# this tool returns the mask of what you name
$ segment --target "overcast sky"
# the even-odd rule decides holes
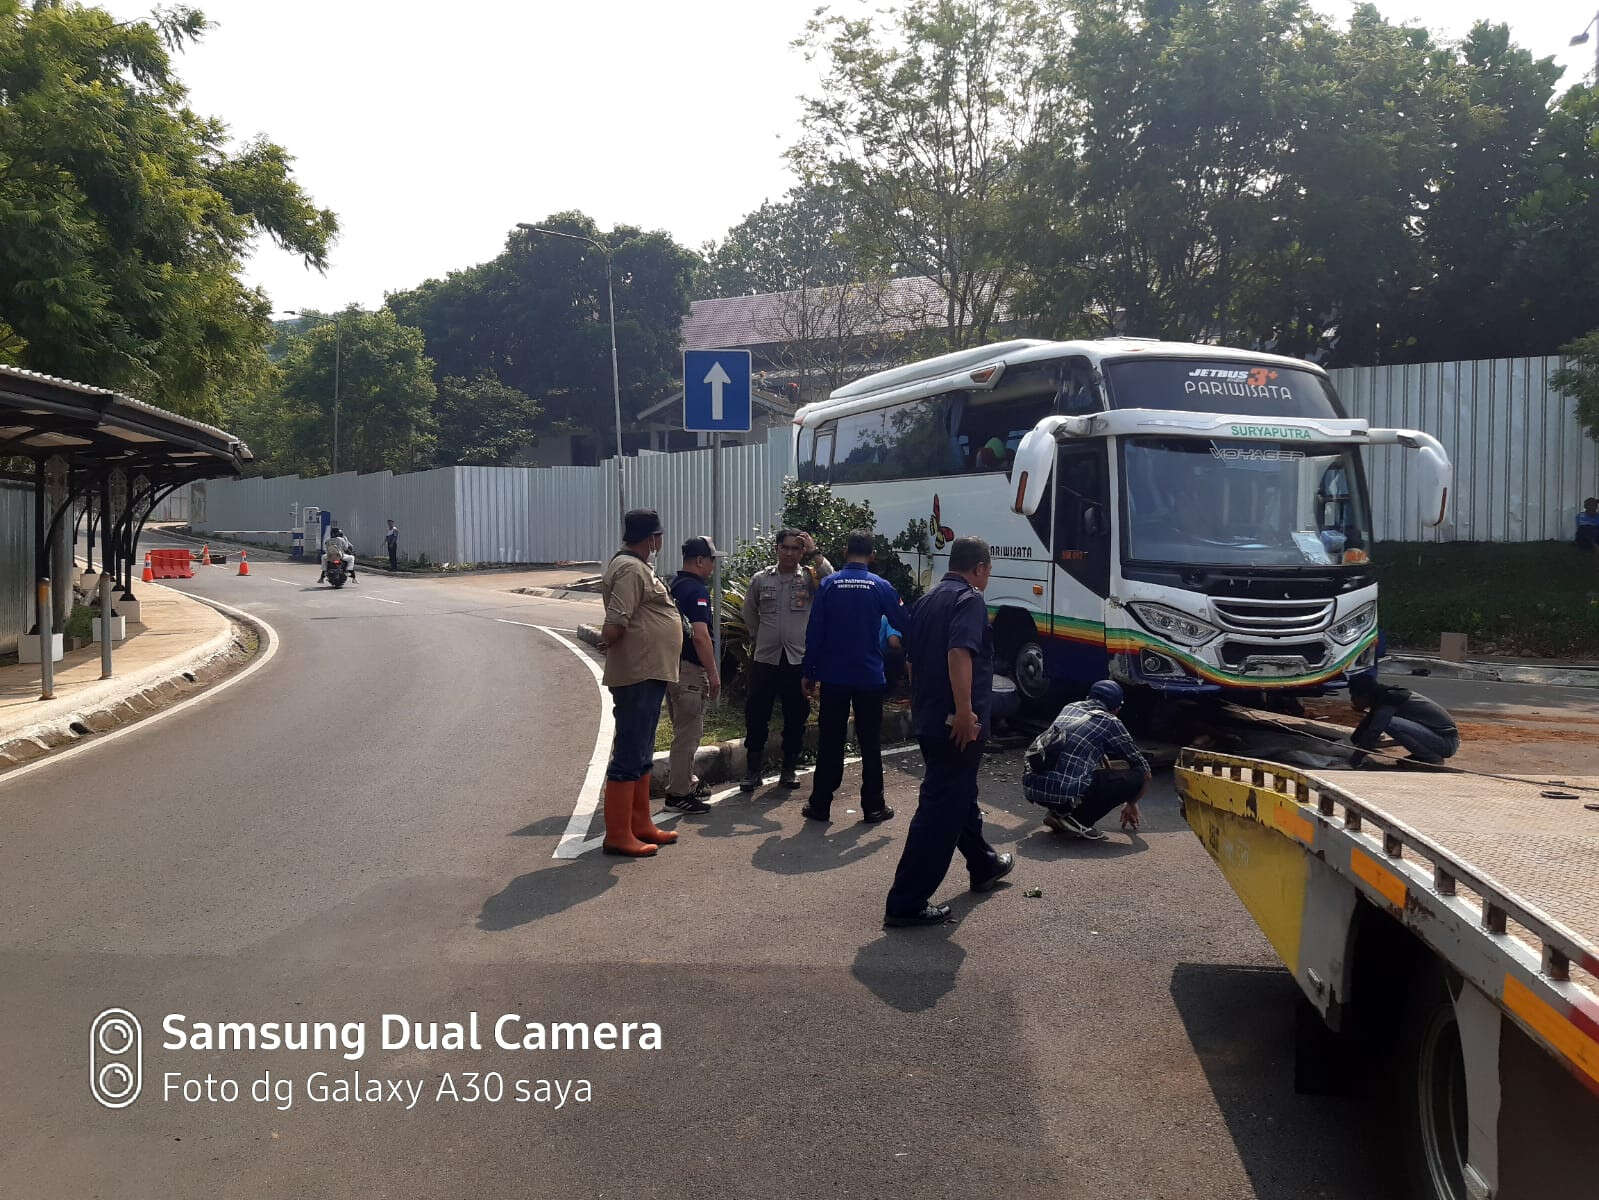
[[[196,111],[221,117],[240,139],[264,133],[296,156],[296,175],[318,203],[336,211],[343,229],[323,276],[269,244],[260,248],[246,271],[280,309],[375,306],[384,294],[495,256],[511,226],[566,209],[582,209],[606,228],[618,222],[663,229],[692,248],[717,237],[765,199],[780,197],[792,181],[782,154],[796,132],[800,94],[812,90],[817,70],[789,47],[820,0],[585,0],[459,0],[446,4],[396,0],[192,0],[218,26],[177,62]],[[1567,85],[1592,68],[1592,46],[1567,49],[1569,40],[1595,12],[1596,0],[1377,0],[1383,12],[1458,37],[1477,19],[1508,20],[1519,44],[1567,65]],[[111,0],[104,6],[126,18],[149,11],[149,1]],[[1342,19],[1355,0],[1313,0],[1318,8]]]

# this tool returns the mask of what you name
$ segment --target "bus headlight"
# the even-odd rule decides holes
[[[1338,643],[1346,645],[1353,643],[1366,633],[1375,625],[1377,608],[1376,602],[1364,606],[1335,624],[1329,630],[1329,636]]]
[[[1152,633],[1189,647],[1197,647],[1205,644],[1217,636],[1219,631],[1216,627],[1201,619],[1152,602],[1134,602],[1126,605],[1137,620]]]

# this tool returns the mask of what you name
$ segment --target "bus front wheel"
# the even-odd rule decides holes
[[[1028,702],[1039,703],[1048,699],[1053,686],[1048,670],[1044,651],[1030,617],[1022,612],[1008,610],[999,614],[995,621],[995,641],[998,654],[998,669],[1011,676],[1021,697]]]

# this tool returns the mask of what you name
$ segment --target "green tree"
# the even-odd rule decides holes
[[[1578,420],[1590,437],[1599,440],[1599,330],[1595,330],[1561,347],[1560,353],[1570,360],[1550,376],[1550,385],[1575,400],[1575,410]]]
[[[387,304],[402,321],[422,329],[440,378],[475,379],[487,373],[539,405],[538,433],[586,433],[608,454],[615,442],[605,260],[584,243],[512,231],[503,252],[493,260],[389,297]],[[680,375],[681,328],[697,258],[664,233],[620,226],[603,235],[582,214],[566,213],[549,217],[542,226],[602,241],[612,254],[623,421],[660,400]]]
[[[439,438],[434,458],[437,465],[509,465],[517,454],[536,439],[540,406],[523,393],[505,385],[493,376],[486,373],[470,380],[450,375],[439,382],[435,410]]]
[[[192,113],[172,67],[171,52],[202,35],[207,23],[198,12],[178,7],[143,21],[118,22],[105,10],[57,0],[0,0],[0,360],[115,387],[185,414],[218,421],[226,398],[261,385],[271,333],[267,300],[236,277],[254,237],[264,233],[320,270],[337,225],[332,214],[314,206],[291,176],[288,153],[263,139],[230,151],[224,124]]]
[[[335,359],[338,379],[338,464],[340,471],[412,471],[430,464],[435,443],[433,362],[427,357],[422,331],[401,324],[387,308],[368,313],[352,307],[336,315],[335,321],[315,326],[293,343],[281,366],[282,386],[263,399],[261,410],[268,429],[268,449],[280,456],[269,465],[272,473],[326,474],[331,468],[333,455]]]
[[[780,202],[766,202],[732,228],[721,241],[704,247],[705,266],[696,283],[696,295],[707,297],[779,293],[805,288],[845,285],[860,281],[871,273],[849,236],[860,221],[845,193],[837,186],[814,182],[795,185]]]
[[[1018,206],[1025,154],[1049,128],[1055,114],[1061,21],[1051,0],[912,0],[886,17],[851,19],[822,10],[797,44],[825,67],[820,91],[805,102],[804,136],[790,156],[807,179],[822,181],[843,192],[858,216],[852,234],[879,275],[928,275],[943,290],[948,347],[956,348],[988,339],[999,304],[1017,278]]]

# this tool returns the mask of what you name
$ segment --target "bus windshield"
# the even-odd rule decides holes
[[[1257,416],[1340,418],[1344,415],[1330,384],[1315,372],[1273,364],[1253,366],[1247,363],[1185,359],[1138,359],[1107,362],[1104,369],[1114,408],[1177,410]]]
[[[1290,448],[1275,443],[1179,438],[1130,438],[1122,444],[1122,473],[1127,515],[1126,559],[1133,561],[1239,567],[1276,568],[1368,563],[1371,539],[1366,500],[1353,450],[1338,445],[1300,444]]]

